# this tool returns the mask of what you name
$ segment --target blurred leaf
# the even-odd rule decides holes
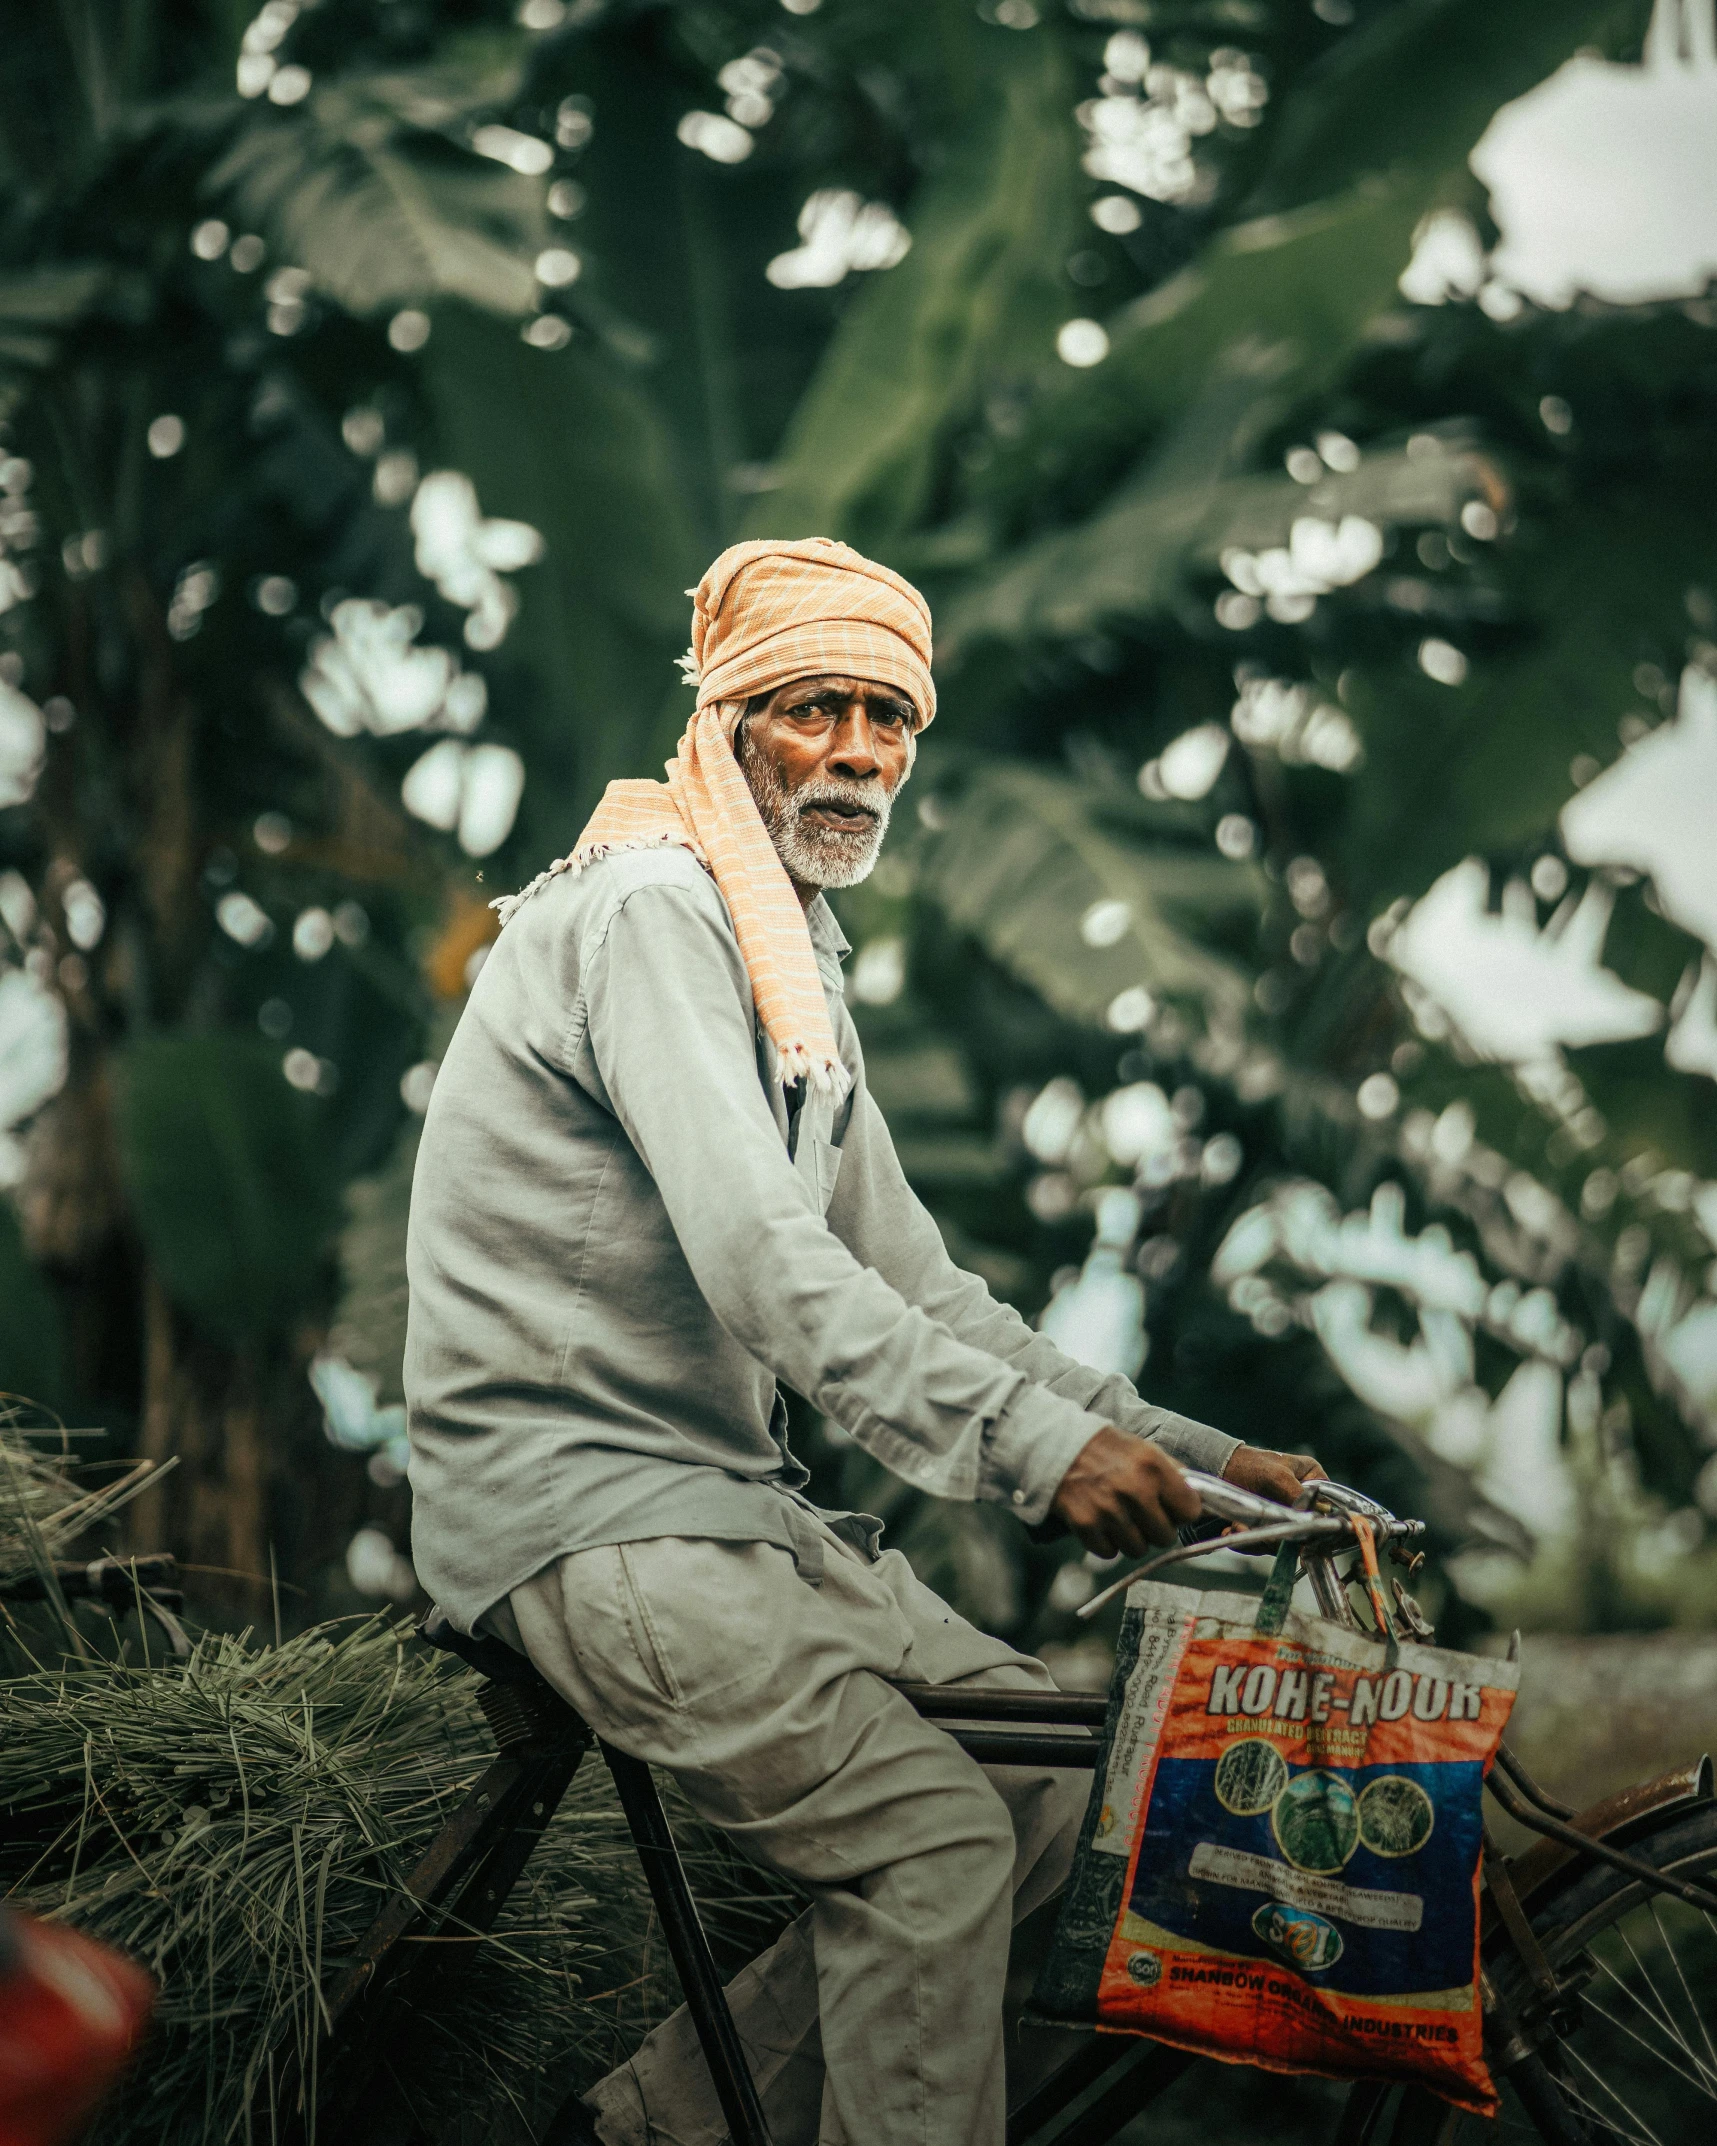
[[[748,521],[748,535],[827,533],[884,549],[925,516],[949,424],[974,415],[985,388],[1046,357],[1069,306],[1054,268],[1080,232],[1083,195],[1070,112],[1075,92],[1060,49],[1052,39],[999,40],[976,24],[968,59],[987,94],[951,144],[946,162],[906,208],[912,251],[855,297],[787,429],[777,461],[778,488],[766,495]]]
[[[543,183],[476,154],[437,131],[466,109],[495,103],[513,84],[509,69],[478,75],[462,100],[452,92],[457,76],[438,66],[418,75],[341,76],[318,86],[290,117],[257,112],[206,177],[204,192],[268,238],[277,256],[308,271],[319,289],[361,318],[449,296],[515,318],[531,312],[536,302],[535,257],[547,242]]]
[[[0,412],[11,406],[23,389],[26,375],[49,365],[62,334],[81,319],[112,278],[110,269],[98,263],[59,262],[0,274]]]
[[[534,704],[523,709],[534,757],[517,847],[540,862],[565,850],[610,778],[658,773],[691,712],[673,664],[689,636],[686,593],[706,565],[679,448],[645,381],[628,373],[610,356],[581,345],[554,354],[527,347],[512,331],[455,308],[439,324],[425,358],[444,453],[476,477],[485,513],[528,521],[544,534],[545,561],[522,578],[523,606],[507,649],[531,668]]]
[[[1473,663],[1463,683],[1453,689],[1425,677],[1406,647],[1392,660],[1359,653],[1343,698],[1365,741],[1368,773],[1353,789],[1338,861],[1344,881],[1367,908],[1381,896],[1416,895],[1466,854],[1510,853],[1544,840],[1574,790],[1570,764],[1583,751],[1606,765],[1618,756],[1617,723],[1636,697],[1633,674],[1639,647],[1677,648],[1685,635],[1684,591],[1694,563],[1710,557],[1710,500],[1717,464],[1708,442],[1701,453],[1680,453],[1643,488],[1625,478],[1605,495],[1539,510],[1526,541],[1505,548],[1496,564],[1511,611],[1526,628]]]
[[[1570,1063],[1607,1121],[1612,1136],[1601,1156],[1582,1156],[1579,1167],[1582,1174],[1597,1160],[1621,1162],[1640,1154],[1656,1155],[1667,1168],[1685,1170],[1704,1180],[1717,1176],[1717,1116],[1710,1083],[1706,1076],[1674,1073],[1664,1064],[1661,1035],[1639,1042],[1599,1045],[1570,1053]],[[1689,1216],[1685,1249],[1691,1265],[1703,1264],[1711,1245]]]
[[[1017,1534],[1006,1515],[992,1504],[956,1504],[942,1499],[926,1498],[917,1503],[903,1524],[896,1523],[890,1534],[891,1545],[907,1557],[920,1581],[950,1602],[964,1603],[966,1613],[986,1632],[1004,1635],[1018,1627],[1022,1607]]]
[[[1020,442],[999,455],[993,469],[971,485],[978,507],[1019,512],[1041,492],[1045,465],[1069,482],[1108,484],[1117,466],[1162,427],[1187,425],[1201,442],[1213,433],[1231,467],[1300,401],[1329,387],[1350,364],[1367,327],[1397,302],[1396,279],[1408,261],[1412,234],[1426,203],[1424,185],[1411,176],[1366,186],[1289,214],[1270,216],[1220,232],[1193,266],[1109,319],[1110,355],[1088,374],[1060,370],[1046,381],[1038,407]]]
[[[1232,395],[1213,385],[1156,456],[1097,513],[1068,532],[1048,535],[1013,552],[1001,567],[966,588],[940,615],[938,659],[953,666],[979,640],[1078,635],[1119,620],[1137,621],[1190,602],[1189,576],[1216,572],[1222,553],[1232,546],[1252,551],[1287,545],[1294,522],[1306,517],[1332,523],[1356,515],[1381,527],[1457,524],[1463,504],[1479,498],[1500,509],[1507,497],[1496,463],[1471,450],[1412,457],[1402,450],[1369,453],[1356,471],[1304,486],[1281,474],[1225,475],[1242,456],[1236,449],[1258,431],[1261,401],[1274,416],[1275,398],[1244,385],[1253,369],[1239,353],[1230,353]]]
[[[347,1185],[345,1192],[346,1221],[338,1242],[342,1287],[326,1344],[328,1351],[375,1379],[381,1406],[404,1399],[403,1366],[408,1295],[405,1254],[411,1187],[422,1123],[412,1117],[401,1130],[391,1155],[380,1169]]]
[[[66,1406],[62,1324],[58,1302],[49,1283],[25,1251],[15,1211],[9,1202],[0,1202],[0,1394],[21,1397],[53,1410]]]
[[[957,1188],[993,1188],[1013,1176],[1014,1156],[986,1134],[960,1132],[920,1133],[907,1128],[898,1133],[895,1143],[903,1168],[911,1180],[927,1196]]]
[[[433,57],[420,67],[339,78],[342,87],[356,82],[363,98],[392,112],[405,125],[426,131],[449,129],[470,118],[516,102],[526,79],[528,40],[514,30],[479,29],[444,35],[436,43]]]
[[[869,1091],[892,1124],[909,1121],[945,1123],[970,1121],[978,1100],[965,1055],[953,1045],[914,1035],[903,1044],[867,1043],[866,1070]]]
[[[577,84],[601,116],[592,143],[579,160],[588,199],[571,232],[586,265],[566,309],[621,366],[675,445],[676,518],[695,527],[699,562],[679,585],[682,589],[735,533],[752,485],[768,478],[761,459],[776,449],[797,397],[828,339],[831,313],[847,295],[778,290],[766,281],[767,261],[793,242],[796,218],[814,179],[799,156],[770,153],[724,168],[675,139],[685,110],[711,102],[710,70],[639,23],[627,34],[588,40],[579,49]],[[781,123],[809,120],[807,83],[787,101]],[[687,43],[710,21],[681,10],[676,25]],[[818,38],[838,27],[824,16]],[[817,124],[818,160],[827,149]]]
[[[1159,428],[1198,408],[1211,377],[1236,351],[1262,344],[1272,353],[1274,402],[1281,413],[1331,384],[1350,365],[1372,325],[1399,303],[1396,287],[1419,219],[1448,193],[1470,190],[1465,158],[1499,104],[1531,87],[1592,36],[1639,9],[1613,0],[1520,0],[1504,11],[1483,0],[1406,0],[1343,39],[1327,75],[1307,77],[1280,123],[1285,145],[1271,160],[1246,219],[1220,232],[1190,268],[1108,319],[1111,354],[1088,373],[1045,367],[1040,400],[1030,422],[970,489],[978,507],[1014,516],[1037,509],[1048,470],[1062,483],[1101,486]],[[1310,99],[1317,118],[1302,128],[1300,99]],[[1410,91],[1400,71],[1409,47],[1414,60]]]
[[[1514,0],[1504,9],[1487,0],[1406,0],[1376,9],[1297,82],[1271,141],[1270,156],[1254,208],[1292,207],[1350,185],[1361,173],[1442,172],[1478,140],[1496,109],[1537,85],[1577,49],[1592,48],[1613,54],[1638,41],[1650,13],[1650,0]]]
[[[1209,942],[1240,928],[1243,937],[1255,931],[1263,881],[1250,866],[1227,861],[1207,849],[1144,843],[1147,832],[1112,795],[1083,788],[1067,778],[1007,764],[977,772],[961,793],[936,799],[943,827],[924,842],[918,885],[954,924],[1067,1018],[1100,1026],[1117,994],[1140,985],[1154,997],[1194,1002],[1208,1018],[1238,1020],[1249,1000],[1249,980],[1237,964],[1209,949]],[[1116,937],[1094,946],[1082,935],[1081,923],[1099,902],[1125,909]]]
[[[142,1039],[120,1053],[117,1124],[122,1169],[134,1217],[148,1256],[173,1298],[211,1335],[234,1342],[282,1330],[310,1304],[322,1279],[326,1246],[339,1217],[335,1182],[316,1104],[287,1086],[276,1050],[237,1035],[180,1033]]]

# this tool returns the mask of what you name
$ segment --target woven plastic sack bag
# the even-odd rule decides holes
[[[1498,2101],[1483,2059],[1483,2022],[1477,1993],[1481,1788],[1517,1693],[1515,1663],[1378,1640],[1287,1607],[1275,1588],[1263,1599],[1144,1582],[1129,1591],[1094,1789],[1054,1942],[1036,1991],[1036,2010],[1053,2021],[1142,2033],[1174,2046],[1284,2072],[1417,2081],[1458,2106],[1489,2115]]]

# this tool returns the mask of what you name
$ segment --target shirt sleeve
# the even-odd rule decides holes
[[[858,1259],[876,1269],[899,1292],[958,1338],[1021,1370],[1038,1389],[1074,1403],[1087,1417],[1156,1443],[1183,1465],[1220,1476],[1240,1441],[1209,1426],[1146,1402],[1126,1377],[1098,1372],[1070,1357],[949,1257],[936,1223],[908,1185],[882,1115],[861,1081],[854,1098],[829,1222]],[[1050,1497],[1067,1465],[1053,1449],[1038,1453],[1032,1414],[1015,1403],[990,1424],[980,1465],[981,1495],[1004,1496],[1020,1485],[1028,1490],[1021,1509],[1048,1505],[1041,1493],[1041,1477],[1060,1460]]]
[[[579,957],[580,988],[563,1046],[567,1070],[614,1112],[655,1181],[693,1276],[726,1331],[896,1473],[924,1490],[955,1499],[1007,1497],[1024,1520],[1040,1521],[1067,1465],[1102,1424],[1071,1396],[1051,1391],[905,1296],[826,1223],[809,1185],[790,1160],[757,1078],[751,991],[729,921],[713,884],[650,883],[631,889],[606,917]],[[999,1424],[1008,1457],[1019,1456],[1022,1473],[999,1464],[993,1447]]]

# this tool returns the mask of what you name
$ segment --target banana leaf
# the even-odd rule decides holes
[[[545,536],[544,562],[519,577],[523,602],[505,654],[530,680],[511,705],[530,747],[532,772],[515,845],[540,863],[564,851],[610,778],[656,772],[684,727],[690,700],[673,665],[690,631],[686,591],[707,565],[680,446],[649,386],[610,354],[579,344],[556,353],[530,348],[505,327],[466,309],[449,308],[426,354],[426,376],[437,414],[441,453],[474,476],[485,512],[531,523]]]
[[[941,826],[924,839],[918,862],[918,889],[957,927],[1070,1020],[1101,1026],[1121,994],[1141,988],[1153,998],[1190,1003],[1206,1021],[1239,1020],[1249,996],[1250,980],[1240,962],[1212,951],[1212,942],[1255,932],[1262,881],[1254,869],[1190,844],[1150,842],[1148,812],[1059,776],[1012,764],[977,770],[957,792],[939,791],[932,816]],[[1092,930],[1097,905],[1104,905],[1104,924]]]
[[[467,39],[421,72],[342,72],[315,86],[302,105],[282,115],[263,107],[243,123],[204,181],[205,198],[269,239],[277,256],[307,272],[319,289],[359,318],[451,296],[514,318],[531,312],[536,300],[535,258],[548,241],[542,182],[472,152],[453,131],[468,113],[510,101],[520,86],[516,43]]]
[[[134,1220],[148,1256],[170,1294],[211,1337],[236,1341],[287,1330],[323,1288],[326,1250],[339,1218],[334,1168],[315,1102],[289,1087],[276,1051],[237,1034],[180,1032],[140,1038],[117,1055],[117,1129],[121,1166]]]
[[[1051,39],[1012,40],[950,27],[971,85],[971,123],[950,142],[946,162],[919,189],[906,211],[913,247],[901,264],[876,279],[853,300],[789,423],[774,464],[775,487],[760,500],[746,527],[749,535],[835,534],[886,552],[931,510],[939,458],[953,423],[973,417],[985,392],[1040,362],[1068,308],[1054,266],[1080,234],[1083,193],[1069,113],[1076,92],[1060,47]]]

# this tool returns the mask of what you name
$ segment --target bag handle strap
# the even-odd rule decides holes
[[[1374,1531],[1371,1522],[1362,1516],[1354,1515],[1351,1522],[1360,1550],[1366,1588],[1378,1636],[1386,1644],[1388,1660],[1395,1660],[1399,1644],[1398,1633],[1385,1605],[1381,1573],[1377,1556]]]
[[[1299,1568],[1299,1546],[1292,1539],[1280,1545],[1256,1616],[1254,1630],[1265,1637],[1283,1630]],[[1360,1551],[1365,1582],[1377,1632],[1393,1656],[1399,1642],[1395,1626],[1384,1605],[1382,1581],[1373,1528],[1368,1520],[1355,1514],[1351,1522]]]
[[[1259,1635],[1274,1635],[1283,1629],[1298,1573],[1299,1545],[1290,1539],[1282,1543],[1277,1551],[1269,1580],[1260,1602],[1254,1629]]]

